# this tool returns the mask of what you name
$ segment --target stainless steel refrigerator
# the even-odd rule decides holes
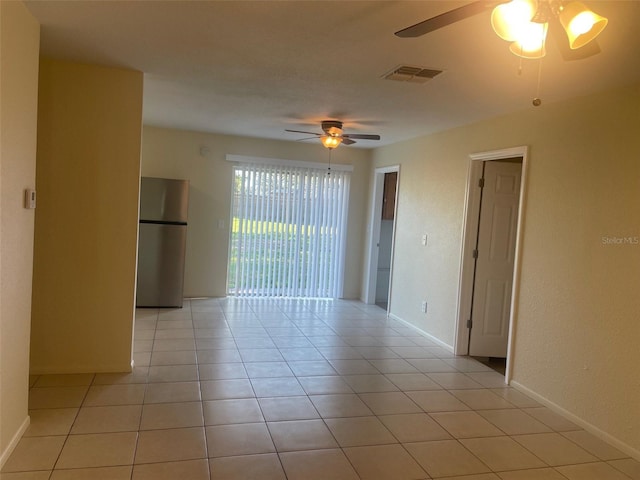
[[[187,180],[181,180],[141,177],[137,286],[136,307],[182,307],[187,227],[189,184]]]

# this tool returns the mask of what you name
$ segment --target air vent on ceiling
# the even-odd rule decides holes
[[[425,83],[442,73],[442,70],[431,69],[427,68],[402,65],[404,66],[399,66],[384,76],[385,79],[399,81],[403,81],[415,83]]]

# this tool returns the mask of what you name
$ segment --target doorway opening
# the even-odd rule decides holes
[[[390,307],[392,276],[393,254],[397,205],[399,170],[399,166],[393,166],[375,169],[374,188],[372,201],[371,226],[369,241],[369,252],[367,282],[365,293],[365,303],[377,305],[388,312]]]
[[[490,368],[496,372],[504,376],[506,369],[506,358],[498,357],[486,357],[470,356],[475,360],[481,363]]]
[[[505,384],[510,381],[511,374],[510,365],[518,297],[523,205],[525,197],[525,179],[527,163],[527,146],[471,155],[469,169],[463,239],[455,351],[456,355],[470,355],[505,375]]]

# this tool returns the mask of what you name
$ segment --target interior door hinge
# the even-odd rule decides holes
[[[478,184],[479,187],[482,188],[484,187],[485,181],[484,177],[482,178],[480,178]]]
[[[467,321],[467,328],[471,329],[472,327],[472,321],[473,320],[469,319]]]
[[[472,253],[474,259],[477,259],[478,257],[478,250],[476,249],[474,249]]]

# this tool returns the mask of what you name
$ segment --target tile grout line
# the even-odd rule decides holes
[[[140,418],[138,422],[138,430],[136,433],[136,441],[133,454],[130,478],[132,480],[136,463],[136,459],[141,435],[140,436],[144,412],[145,403],[151,372],[151,367],[153,359],[153,354],[155,350],[155,344],[158,328],[158,324],[160,317],[160,311],[157,309],[155,316],[155,323],[154,332],[149,359],[149,365],[148,365],[145,377],[144,389],[140,413]],[[134,364],[134,370],[135,368],[135,362]]]
[[[212,478],[211,464],[209,452],[204,405],[204,397],[203,393],[199,365],[197,342],[195,331],[195,325],[193,315],[193,311],[190,304],[189,314],[193,331],[194,353],[196,364],[196,371],[198,386],[200,397],[199,403],[200,407],[202,424],[202,432],[204,440],[204,452],[206,456],[206,467],[208,478]]]

